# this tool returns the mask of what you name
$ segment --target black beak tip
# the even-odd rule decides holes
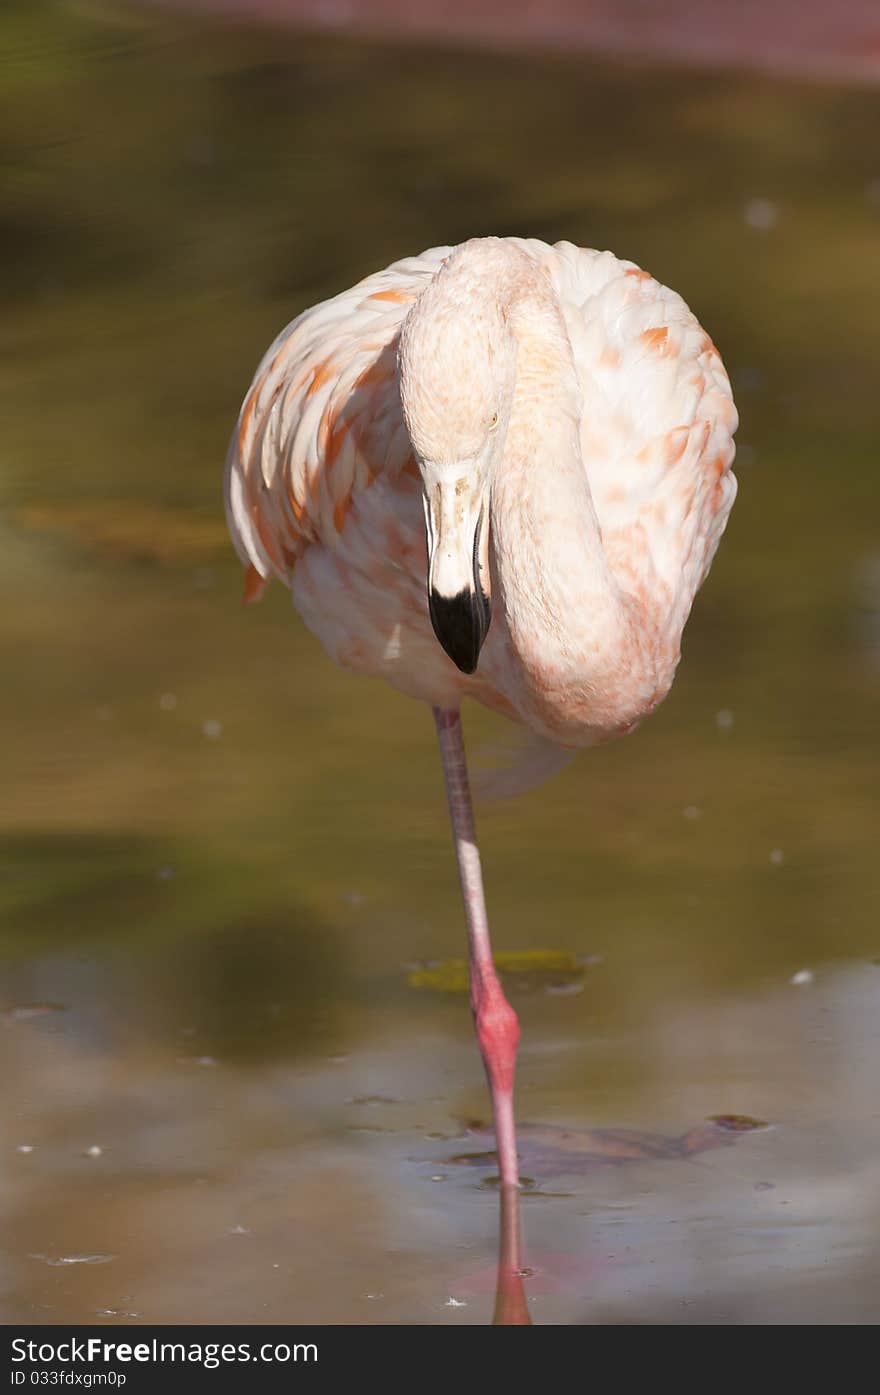
[[[466,674],[472,674],[476,670],[480,652],[489,627],[491,610],[489,598],[482,593],[463,590],[452,597],[446,597],[432,590],[429,595],[429,612],[435,634],[442,647],[459,669]]]

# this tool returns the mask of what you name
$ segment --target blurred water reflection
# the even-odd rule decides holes
[[[4,7],[0,189],[4,612],[1,1004],[6,1320],[484,1322],[492,1315],[496,1201],[481,1172],[447,1165],[486,1106],[464,998],[411,989],[406,964],[461,954],[463,933],[429,715],[393,694],[335,671],[274,591],[247,613],[220,515],[219,484],[227,431],[259,353],[294,311],[408,250],[496,230],[610,246],[679,288],[710,329],[733,373],[742,419],[741,494],[726,541],[687,633],[684,664],[670,701],[635,738],[584,757],[543,791],[481,813],[485,865],[498,949],[558,948],[593,959],[578,995],[522,990],[521,1118],[537,1124],[684,1133],[715,1112],[744,1112],[772,1123],[729,1149],[550,1179],[524,1200],[526,1288],[535,1321],[876,1321],[879,1131],[873,1082],[880,1028],[876,872],[877,509],[875,347],[880,271],[876,94],[744,78],[597,67],[548,58],[470,56],[241,31],[105,7],[23,2]],[[473,749],[506,738],[500,722],[466,714]]]

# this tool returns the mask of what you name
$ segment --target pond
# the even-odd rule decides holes
[[[406,253],[492,231],[613,248],[682,292],[725,356],[740,409],[739,500],[711,575],[696,604],[672,696],[635,736],[583,755],[541,789],[478,809],[495,948],[527,959],[507,979],[523,1028],[517,1104],[524,1131],[524,1286],[535,1323],[876,1322],[878,1314],[880,971],[877,853],[877,702],[880,662],[876,343],[880,278],[880,92],[730,74],[308,36],[96,4],[17,0],[3,9],[0,144],[3,645],[0,978],[5,1322],[233,1322],[485,1323],[492,1318],[498,1215],[492,1163],[459,1161],[483,1150],[488,1103],[465,996],[430,968],[463,955],[464,931],[430,713],[387,689],[334,668],[276,587],[247,610],[221,510],[225,442],[259,356],[295,312]],[[501,720],[468,708],[464,720],[474,760],[518,738]],[[725,1130],[714,1115],[746,1115],[764,1127]]]

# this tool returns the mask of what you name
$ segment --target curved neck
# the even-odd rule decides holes
[[[635,623],[635,600],[621,590],[606,557],[580,446],[581,392],[562,313],[550,286],[537,271],[531,294],[520,294],[510,309],[510,323],[517,340],[517,378],[512,412],[502,454],[492,480],[491,526],[493,583],[509,641],[503,645],[510,696],[530,725],[542,728],[548,737],[567,744],[590,744],[630,728],[651,707],[658,679],[642,626]]]

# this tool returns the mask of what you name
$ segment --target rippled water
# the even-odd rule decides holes
[[[465,1127],[488,1109],[464,997],[411,986],[411,964],[460,956],[464,934],[429,714],[325,661],[278,588],[246,612],[218,501],[226,437],[257,358],[296,310],[407,251],[481,232],[518,232],[614,248],[682,291],[725,354],[741,407],[740,502],[687,634],[681,675],[663,710],[626,743],[587,754],[544,790],[480,812],[496,948],[564,950],[587,961],[569,989],[535,974],[511,988],[523,1025],[518,1114],[549,1132],[633,1130],[662,1136],[643,1157],[539,1174],[522,1204],[532,1317],[540,1322],[876,1321],[880,1171],[875,1067],[880,1053],[876,722],[880,659],[876,351],[880,273],[879,94],[750,78],[318,41],[89,5],[18,0],[2,12],[0,171],[3,641],[2,953],[3,1277],[7,1322],[230,1321],[486,1322],[490,1317],[498,1206],[485,1169],[448,1161],[480,1147]],[[770,1125],[691,1155],[674,1144],[714,1113],[750,1114]],[[472,751],[509,739],[502,722],[467,712]]]

